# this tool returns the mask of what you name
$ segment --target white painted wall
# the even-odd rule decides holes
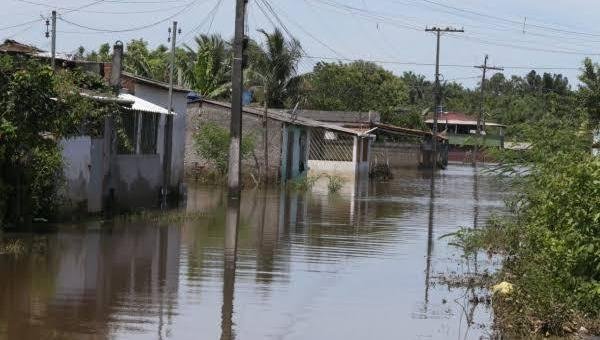
[[[178,187],[183,183],[184,171],[185,146],[186,130],[187,100],[187,93],[183,92],[173,91],[173,108],[176,114],[173,123],[173,138],[172,157],[171,180],[171,186]],[[135,96],[143,99],[165,108],[168,108],[168,90],[163,88],[136,83],[135,92]],[[158,146],[157,151],[160,155],[161,163],[164,152],[164,128],[165,120],[163,115],[159,123]]]

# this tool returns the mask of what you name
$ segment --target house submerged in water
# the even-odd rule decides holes
[[[306,118],[283,110],[268,109],[268,177],[282,182],[304,176],[334,175],[353,180],[363,175],[369,175],[370,142],[373,136],[358,129],[345,128],[337,125]],[[227,103],[202,99],[194,99],[188,104],[185,164],[186,173],[190,178],[205,170],[212,171],[210,162],[197,153],[194,144],[194,136],[203,124],[210,122],[229,130],[231,105]],[[242,138],[252,138],[254,145],[252,156],[242,162],[242,174],[262,175],[264,167],[264,109],[249,107],[243,107]]]
[[[269,164],[268,177],[283,182],[303,176],[339,176],[351,182],[368,177],[373,166],[379,163],[415,167],[429,164],[430,154],[430,144],[433,137],[431,132],[398,127],[381,123],[379,114],[375,112],[352,112],[268,109],[268,158]],[[215,170],[208,160],[204,159],[197,153],[194,143],[194,137],[200,130],[201,126],[210,122],[228,130],[230,122],[231,104],[210,100],[195,98],[188,103],[185,164],[186,176],[197,177],[203,172]],[[242,162],[242,173],[261,176],[264,168],[264,108],[243,107],[242,138],[251,138],[254,142],[253,154]],[[406,136],[415,140],[411,143],[387,143],[385,136]],[[446,139],[438,135],[441,145],[446,145]],[[438,163],[442,164],[445,160],[441,159]]]

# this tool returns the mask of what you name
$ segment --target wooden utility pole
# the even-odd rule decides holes
[[[435,110],[433,120],[433,134],[432,167],[435,170],[437,166],[438,154],[438,118],[442,111],[442,98],[440,82],[439,62],[440,58],[440,38],[442,32],[453,33],[461,33],[465,31],[462,29],[456,29],[448,27],[442,28],[432,27],[434,28],[426,28],[425,31],[428,32],[436,32],[437,41],[436,42],[436,60],[435,83]]]
[[[53,70],[55,70],[56,58],[56,33],[57,17],[57,13],[54,9],[52,12],[52,18],[51,25],[52,23],[51,32],[51,66]]]
[[[228,193],[230,197],[239,197],[240,193],[241,167],[241,156],[242,124],[243,69],[245,30],[245,16],[247,0],[236,0],[235,30],[234,39],[234,55],[232,75],[232,98],[231,109],[230,142],[228,166]]]
[[[478,66],[474,66],[474,67],[482,70],[481,90],[480,107],[477,119],[476,137],[476,141],[472,158],[472,165],[476,166],[477,162],[477,158],[479,153],[479,149],[482,131],[484,131],[484,123],[482,124],[484,112],[485,100],[485,88],[486,74],[487,70],[492,70],[503,71],[504,69],[500,67],[492,66],[487,66],[488,56],[486,53],[483,65]]]

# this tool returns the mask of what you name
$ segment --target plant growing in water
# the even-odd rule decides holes
[[[305,177],[300,177],[292,180],[288,182],[288,186],[292,189],[298,191],[307,191],[311,189],[319,179],[321,177],[319,176],[303,176]]]
[[[328,190],[330,194],[334,194],[339,192],[342,188],[346,180],[338,176],[332,175],[328,175],[329,182],[328,183]]]

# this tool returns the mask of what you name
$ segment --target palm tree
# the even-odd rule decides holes
[[[250,68],[247,73],[248,81],[250,84],[262,88],[264,96],[263,100],[264,110],[264,153],[265,167],[264,171],[265,183],[268,179],[268,117],[267,113],[269,107],[282,108],[286,100],[294,95],[297,91],[300,79],[297,75],[297,69],[298,63],[302,55],[302,49],[299,41],[295,39],[287,40],[281,30],[276,28],[273,33],[269,33],[262,29],[258,31],[264,36],[265,41],[263,45],[259,45],[255,42],[251,42],[249,46],[249,56]]]
[[[184,43],[184,49],[178,52],[177,65],[181,72],[186,85],[206,98],[215,98],[222,97],[228,93],[231,86],[230,74],[232,57],[231,53],[230,44],[224,40],[219,34],[207,35],[203,34],[195,38],[196,50]]]

